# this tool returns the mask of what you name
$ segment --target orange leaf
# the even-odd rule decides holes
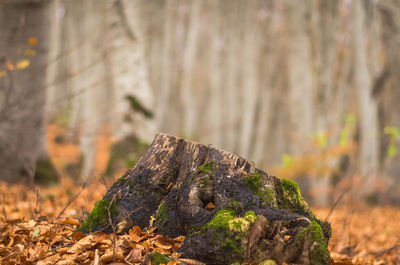
[[[211,210],[215,208],[215,205],[211,202],[209,202],[205,207],[206,210]]]
[[[132,241],[136,242],[140,242],[144,237],[145,239],[145,236],[141,236],[142,232],[139,226],[134,226],[133,228],[129,230],[129,235]]]
[[[71,237],[74,242],[76,242],[82,239],[83,238],[87,236],[81,232],[77,231],[76,231],[72,233]]]
[[[73,218],[69,217],[65,219],[62,222],[62,223],[71,225],[76,226],[80,226],[80,222],[77,220]]]

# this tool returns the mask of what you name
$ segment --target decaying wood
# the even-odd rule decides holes
[[[129,219],[131,223],[145,229],[152,225],[157,227],[159,233],[172,237],[185,234],[186,240],[180,249],[183,258],[188,258],[211,264],[229,264],[236,261],[246,261],[273,259],[279,262],[310,264],[326,264],[330,258],[327,246],[330,235],[330,225],[326,222],[321,221],[315,217],[302,197],[297,185],[293,182],[270,176],[263,171],[256,168],[254,163],[236,155],[222,151],[210,146],[164,134],[157,134],[152,144],[136,165],[111,187],[104,199],[117,198],[118,213],[113,216],[113,223],[117,224],[123,220]],[[108,229],[104,223],[94,223],[84,229],[92,231]],[[206,205],[215,205],[207,208]]]

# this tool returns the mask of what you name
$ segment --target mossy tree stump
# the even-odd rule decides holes
[[[85,232],[104,230],[111,231],[110,223],[104,220],[107,216],[104,211],[112,210],[112,221],[114,227],[124,223],[127,230],[133,225],[138,225],[145,230],[151,223],[158,228],[158,232],[167,236],[185,235],[186,239],[180,250],[184,257],[198,260],[210,264],[228,264],[238,261],[261,261],[273,258],[277,263],[320,264],[327,264],[329,259],[327,246],[331,231],[329,223],[319,220],[312,212],[304,200],[296,183],[292,181],[271,176],[256,168],[253,162],[227,152],[191,141],[164,134],[157,134],[152,144],[134,167],[116,182],[94,209],[80,229]]]

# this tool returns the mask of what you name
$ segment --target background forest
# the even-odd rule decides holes
[[[395,0],[320,1],[316,0],[293,1],[251,0],[190,1],[58,0],[2,0],[0,8],[0,88],[0,174],[2,179],[15,181],[25,177],[32,179],[37,171],[37,181],[48,181],[38,169],[50,170],[48,141],[51,134],[58,144],[70,143],[76,146],[74,163],[58,165],[58,173],[66,173],[84,181],[104,173],[106,160],[104,156],[112,142],[110,173],[120,153],[132,152],[125,156],[125,168],[132,165],[157,131],[188,137],[249,158],[270,173],[299,180],[307,197],[316,203],[325,205],[333,200],[328,191],[340,183],[348,188],[356,183],[365,196],[374,201],[398,202],[400,164],[398,151],[400,118],[400,48],[400,3]],[[103,152],[102,168],[95,165]],[[98,144],[100,138],[109,142],[101,148]]]
[[[296,180],[308,202],[333,223],[333,236],[330,247],[337,257],[356,257],[363,264],[372,259],[371,264],[396,264],[398,257],[379,260],[399,248],[399,228],[385,223],[381,216],[398,218],[398,208],[368,208],[372,205],[399,205],[400,201],[400,16],[400,1],[395,0],[81,0],[0,0],[0,177],[4,220],[40,216],[84,216],[96,200],[100,198],[111,183],[135,164],[151,142],[156,132],[163,132],[195,140],[239,155],[251,160],[270,174]],[[386,230],[372,241],[373,227],[385,226]],[[59,182],[64,186],[41,187],[43,194],[35,184],[51,184]],[[371,248],[365,246],[357,247],[360,242],[374,242]],[[351,260],[343,259],[336,264],[353,264]],[[345,205],[331,215],[338,203]],[[89,183],[98,183],[97,187],[86,188]]]

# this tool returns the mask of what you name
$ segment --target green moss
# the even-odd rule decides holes
[[[136,159],[127,159],[126,162],[126,167],[128,168],[132,168],[136,165],[137,161]]]
[[[304,240],[305,237],[308,233],[310,229],[309,228],[305,228],[301,230],[296,236],[295,244],[296,246],[300,246]]]
[[[124,176],[120,177],[117,181],[118,183],[123,184],[125,181],[126,180]]]
[[[272,208],[277,208],[278,205],[274,190],[269,188],[265,188],[262,192],[261,190],[260,193],[258,196],[263,200],[263,204],[267,206],[274,207]]]
[[[312,221],[309,227],[303,229],[297,234],[295,244],[296,246],[300,246],[305,239],[306,236],[309,235],[311,243],[310,264],[313,265],[324,265],[328,264],[330,256],[327,246],[328,244],[323,232],[322,228],[320,226],[317,221]]]
[[[281,184],[283,207],[284,208],[291,211],[296,211],[300,210],[307,213],[308,212],[312,213],[311,212],[307,204],[303,198],[299,187],[296,182],[293,181],[288,179],[281,179]]]
[[[210,173],[212,171],[214,164],[214,162],[206,162],[199,168],[199,172],[204,173]]]
[[[212,220],[205,225],[205,228],[211,228],[215,230],[220,229],[224,230],[225,232],[229,232],[229,221],[234,220],[232,219],[236,218],[236,214],[234,211],[230,210],[221,210],[217,212]]]
[[[152,252],[151,255],[151,264],[154,265],[158,265],[163,263],[166,264],[169,262],[169,259],[165,256],[157,252]]]
[[[34,177],[34,181],[39,184],[53,184],[58,183],[58,174],[50,159],[49,158],[45,158],[43,159],[39,159],[36,163],[36,169]]]
[[[241,263],[239,262],[235,262],[231,264],[229,265],[241,265]]]
[[[90,232],[94,229],[102,227],[105,227],[109,225],[108,212],[108,207],[111,217],[114,216],[118,215],[117,201],[116,203],[115,199],[110,206],[111,200],[110,198],[106,198],[97,202],[89,215],[86,219],[81,225],[78,230],[82,232],[86,232],[86,233]]]
[[[269,188],[263,188],[261,183],[260,174],[258,173],[254,173],[250,175],[249,175],[244,178],[244,182],[255,195],[262,199],[264,205],[269,206],[275,208],[277,207],[277,201],[276,199],[274,190]]]
[[[226,241],[221,244],[221,247],[231,249],[233,253],[240,253],[244,250],[243,249],[240,245],[240,243],[236,240],[231,239],[227,239]]]
[[[244,178],[244,182],[254,194],[257,194],[259,191],[261,187],[261,182],[259,173],[254,173],[250,175],[249,175]]]
[[[219,239],[221,243],[221,247],[228,248],[234,253],[244,253],[244,248],[241,244],[243,236],[248,232],[250,227],[252,223],[254,223],[257,217],[253,211],[247,211],[241,218],[234,210],[221,210],[216,213],[214,217],[211,221],[201,228],[203,231],[210,228],[214,230],[214,238],[215,240]]]
[[[323,231],[319,224],[315,221],[314,220],[311,224],[310,229],[310,233],[311,239],[315,244],[312,248],[310,257],[311,261],[311,265],[324,265],[328,264],[330,256],[330,254],[327,247],[327,240],[325,239]]]
[[[239,214],[243,212],[244,211],[244,207],[242,203],[238,201],[235,200],[233,201],[232,202],[228,204],[227,209],[230,210],[234,211],[237,214]]]
[[[166,208],[164,204],[162,203],[159,207],[159,208],[156,215],[156,226],[160,226],[163,222],[164,223],[167,217],[168,213]]]

